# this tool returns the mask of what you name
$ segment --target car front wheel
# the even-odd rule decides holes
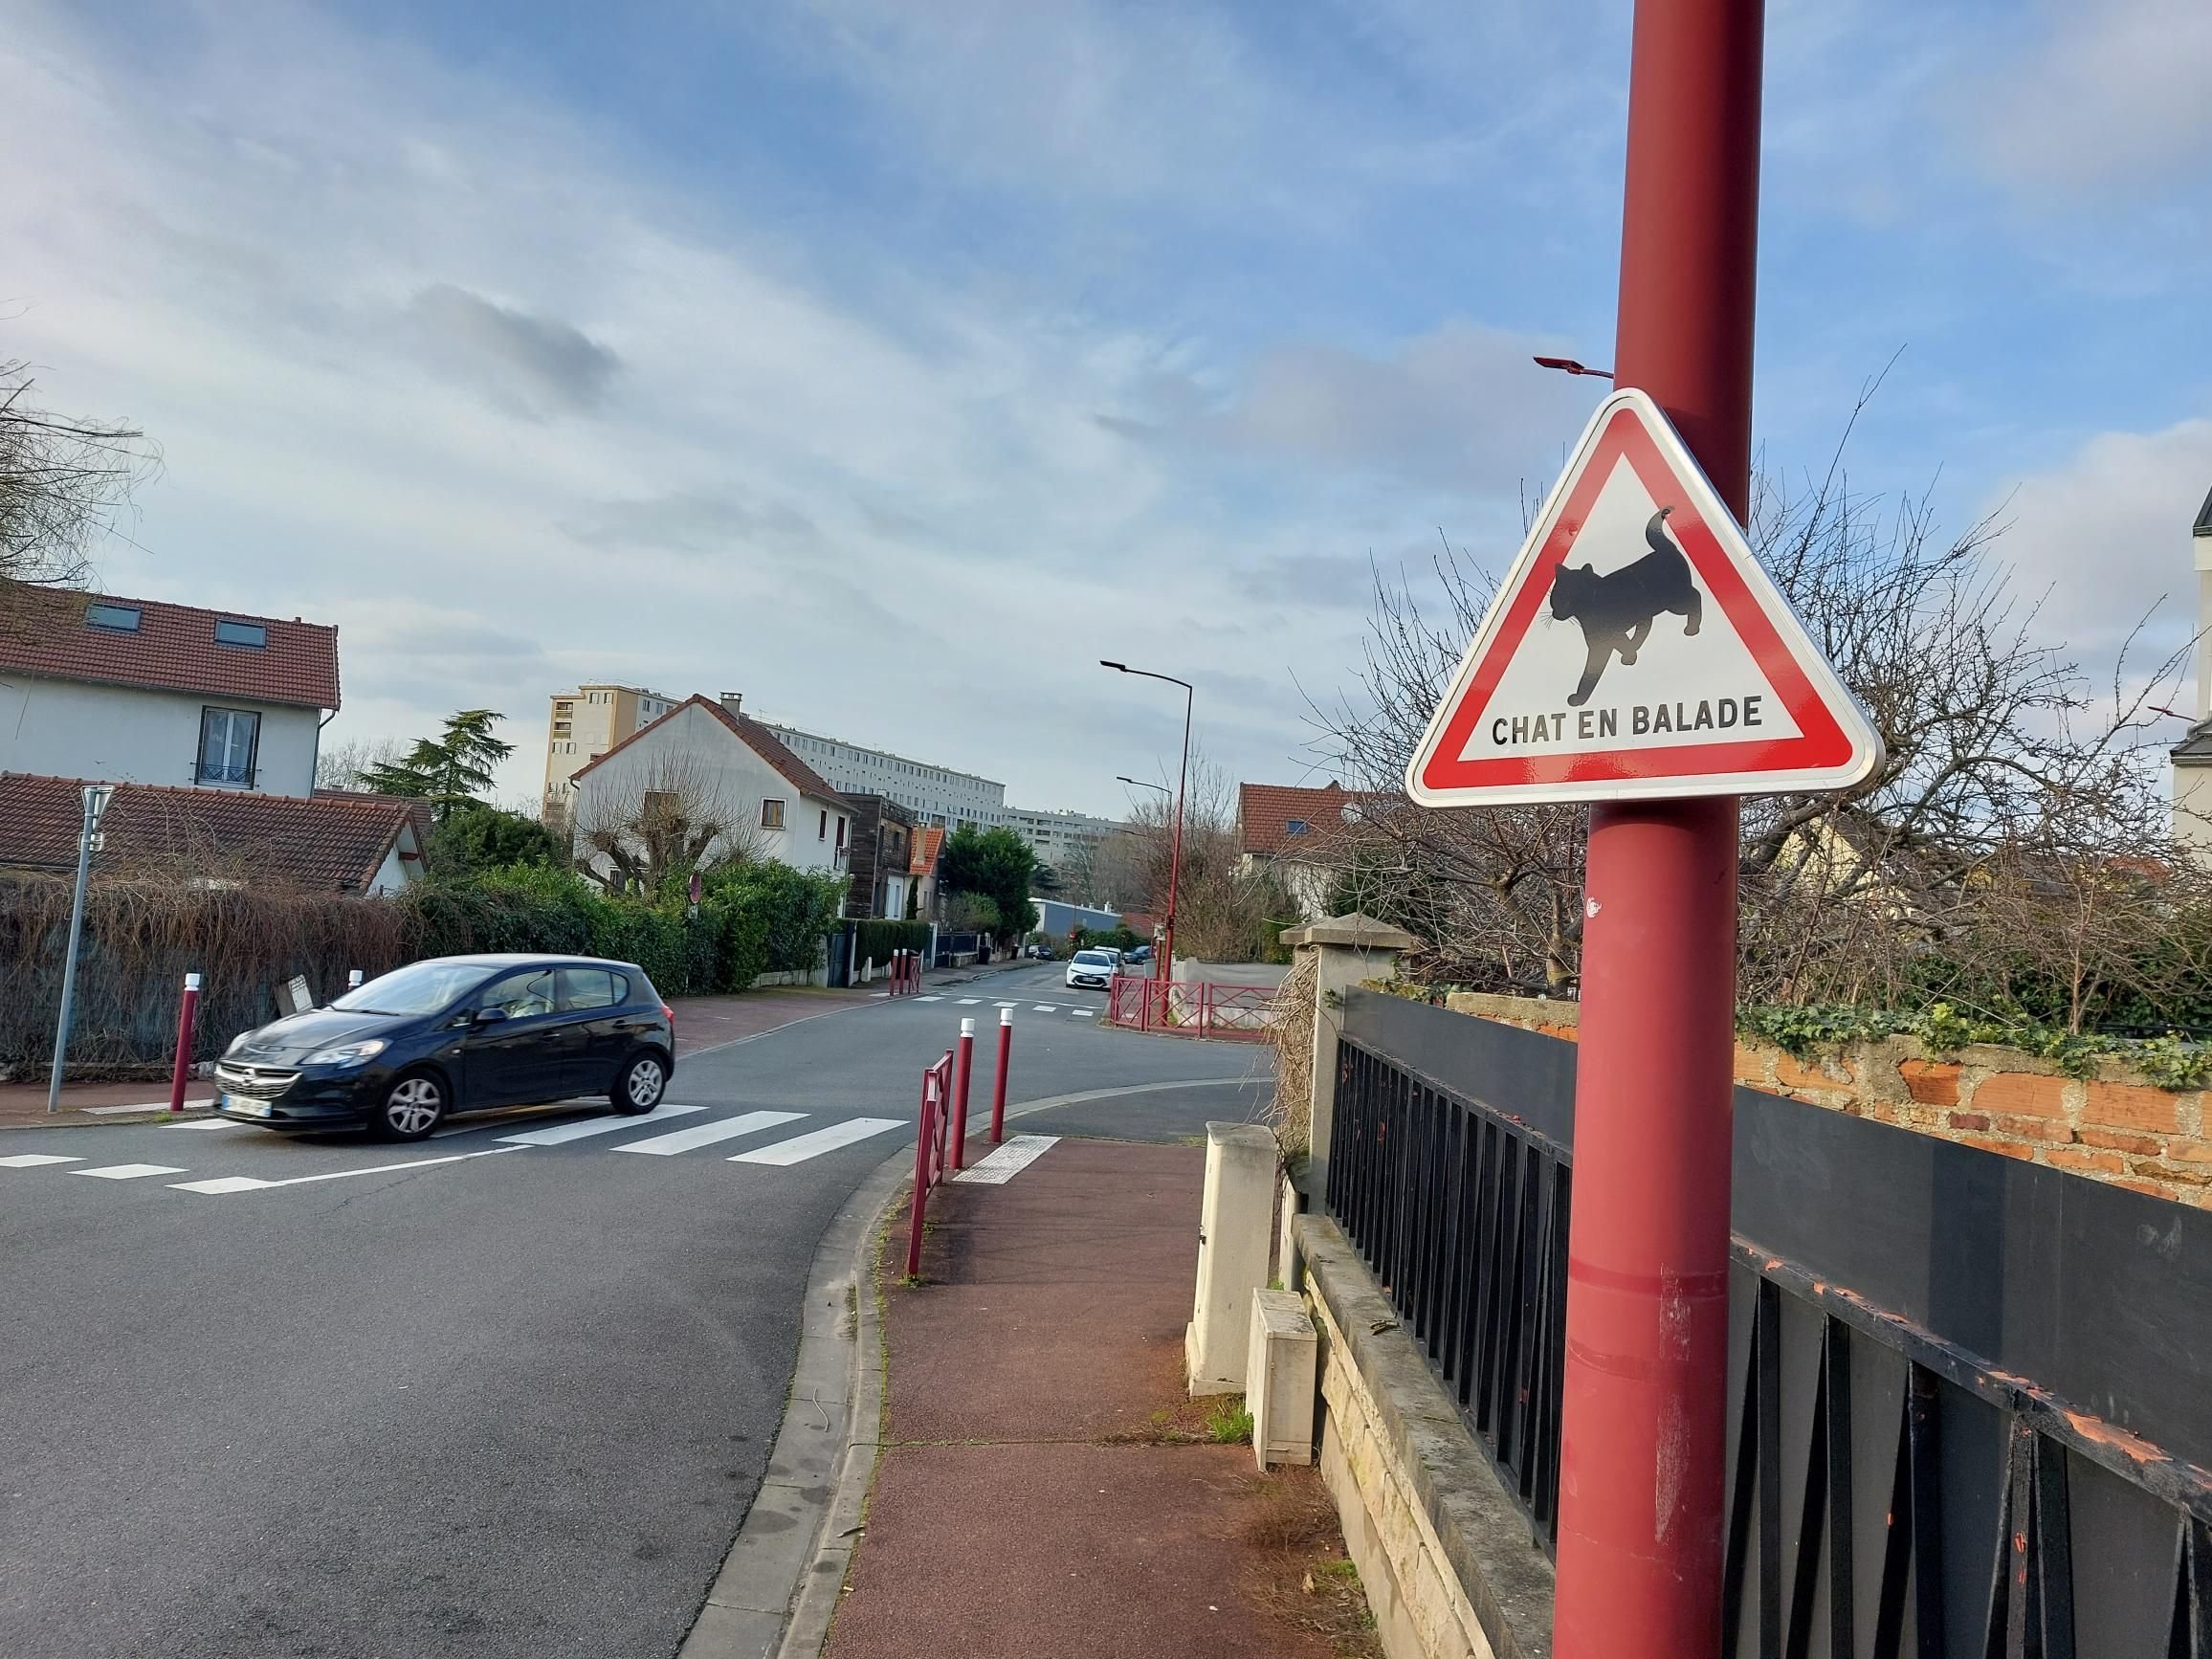
[[[633,1056],[624,1068],[611,1094],[612,1104],[618,1112],[632,1115],[651,1113],[658,1104],[665,1090],[667,1078],[666,1066],[656,1053],[642,1052]]]
[[[449,1104],[444,1087],[437,1077],[426,1073],[411,1073],[394,1081],[370,1117],[369,1128],[378,1138],[405,1141],[420,1140],[430,1135],[444,1116]]]

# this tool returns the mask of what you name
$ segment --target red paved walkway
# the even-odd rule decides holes
[[[1204,1414],[1183,1399],[1180,1350],[1192,1294],[1204,1149],[1065,1139],[1005,1186],[948,1184],[932,1199],[921,1288],[899,1284],[906,1227],[893,1227],[884,1268],[890,1372],[883,1438],[867,1527],[827,1648],[828,1659],[905,1659],[927,1652],[979,1659],[1331,1658],[1344,1650],[1313,1626],[1295,1588],[1300,1573],[1278,1548],[1284,1502],[1334,1528],[1310,1470],[1257,1475],[1250,1448],[1189,1439]]]

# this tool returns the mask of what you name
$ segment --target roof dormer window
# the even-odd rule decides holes
[[[138,632],[141,627],[142,613],[138,607],[93,602],[86,607],[85,619],[87,626],[110,631]]]
[[[239,648],[259,650],[267,647],[267,630],[264,624],[222,617],[214,624],[214,638],[217,643]]]

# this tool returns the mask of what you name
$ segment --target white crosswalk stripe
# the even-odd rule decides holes
[[[971,997],[958,999],[957,1006],[965,1006],[978,1005],[982,999]]]
[[[1035,1005],[1030,1011],[1041,1013],[1052,1013],[1058,1011],[1056,1005]]]
[[[671,1156],[798,1119],[806,1115],[793,1112],[759,1111],[700,1124],[615,1147],[615,1151]]]
[[[502,1143],[516,1145],[549,1146],[624,1129],[640,1130],[658,1120],[696,1113],[705,1109],[697,1106],[663,1104],[651,1115],[608,1114],[498,1138]]]
[[[926,994],[918,996],[914,1000],[919,1003],[934,1003],[947,1000],[940,994]]]
[[[85,1161],[79,1157],[45,1154],[24,1154],[0,1157],[0,1167],[16,1168],[29,1168]]]
[[[1094,1010],[1089,1008],[1077,1008],[1070,1010],[1073,1016],[1079,1018],[1090,1018],[1094,1016]]]
[[[110,1180],[132,1180],[160,1175],[187,1173],[183,1168],[146,1163],[128,1163],[96,1168],[72,1170],[67,1173]]]
[[[779,1166],[789,1166],[877,1135],[907,1126],[906,1118],[856,1117],[784,1140],[731,1156],[727,1161]]]

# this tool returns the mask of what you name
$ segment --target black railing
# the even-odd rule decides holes
[[[1724,1655],[1750,1659],[2212,1659],[2212,1214],[1816,1107],[1736,1091]],[[1349,991],[1328,1144],[1327,1200],[1547,1548],[1556,1529],[1567,1226],[1571,1203],[1573,1045],[1370,992]]]

